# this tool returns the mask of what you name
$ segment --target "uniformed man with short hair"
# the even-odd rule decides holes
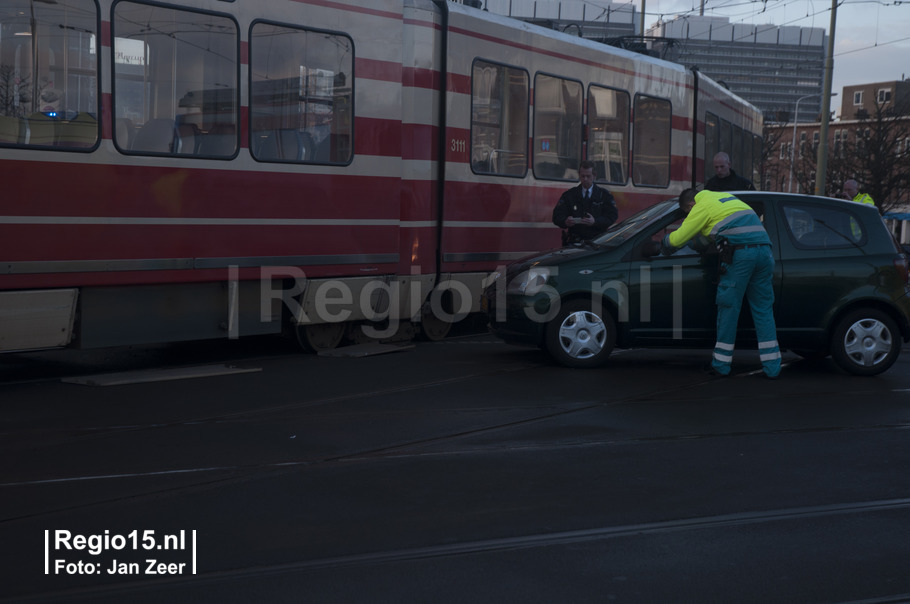
[[[554,224],[564,229],[562,236],[564,245],[591,239],[606,231],[619,217],[612,194],[607,190],[594,184],[595,179],[594,172],[595,165],[593,161],[586,160],[581,162],[578,171],[580,184],[564,192],[553,210],[552,219]]]

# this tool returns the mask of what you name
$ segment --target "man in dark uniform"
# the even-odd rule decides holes
[[[586,160],[581,162],[578,172],[580,184],[564,192],[553,210],[553,223],[563,229],[563,245],[591,239],[607,230],[618,218],[618,213],[612,194],[605,189],[594,185],[594,162]]]
[[[722,192],[726,191],[749,190],[755,190],[751,181],[736,174],[731,168],[731,160],[727,153],[719,152],[713,157],[713,165],[715,172],[715,176],[708,180],[704,186],[704,190]]]

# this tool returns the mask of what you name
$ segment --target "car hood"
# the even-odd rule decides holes
[[[570,260],[577,260],[603,252],[604,251],[589,244],[579,244],[538,253],[532,256],[529,256],[516,261],[509,267],[510,271],[521,271],[533,266],[553,266],[558,265]]]

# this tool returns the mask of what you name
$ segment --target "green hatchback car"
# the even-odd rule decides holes
[[[570,367],[595,367],[606,361],[614,348],[712,348],[715,341],[716,312],[715,297],[719,263],[714,247],[691,244],[670,256],[659,255],[659,243],[665,234],[679,227],[684,217],[675,198],[655,205],[615,225],[597,239],[523,259],[494,274],[482,300],[493,332],[506,342],[542,346],[557,362]],[[848,373],[874,376],[889,369],[899,356],[903,342],[910,341],[910,288],[907,259],[874,206],[836,199],[799,195],[751,191],[733,193],[757,211],[772,241],[775,262],[775,315],[780,347],[806,357],[830,356]],[[756,339],[747,301],[743,303],[736,348],[754,347]]]

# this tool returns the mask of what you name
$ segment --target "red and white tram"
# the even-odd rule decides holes
[[[332,348],[353,325],[368,324],[379,337],[407,320],[431,337],[443,336],[450,320],[478,308],[483,279],[506,262],[559,244],[559,231],[549,220],[559,193],[575,183],[580,159],[596,160],[598,180],[615,194],[621,218],[704,179],[704,158],[726,149],[740,174],[750,174],[759,156],[761,117],[756,109],[711,81],[683,67],[441,0],[179,0],[5,0],[0,15],[0,351],[67,346],[93,347],[275,333],[292,326],[311,348]]]

